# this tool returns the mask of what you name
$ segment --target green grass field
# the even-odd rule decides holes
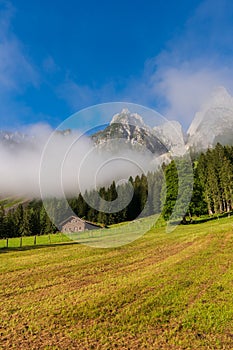
[[[38,236],[36,237],[36,241],[34,244],[34,236],[26,236],[22,237],[22,249],[26,249],[32,246],[36,243],[35,249],[39,247],[37,246],[54,244],[58,243],[70,241],[70,239],[64,235],[59,233],[59,234],[44,235]],[[9,238],[8,241],[8,246],[9,250],[12,248],[20,248],[20,243],[21,245],[20,238],[18,237],[16,238]],[[2,248],[6,248],[7,244],[6,239],[1,239],[0,242],[0,249]]]
[[[6,209],[10,208],[16,205],[17,204],[19,204],[25,202],[25,200],[21,198],[17,198],[7,197],[8,198],[0,199],[0,205],[1,205]]]
[[[200,224],[180,226],[173,232],[169,234],[165,232],[165,227],[154,228],[133,243],[115,248],[94,248],[70,241],[64,236],[51,234],[53,240],[49,246],[48,237],[38,237],[45,240],[35,247],[28,240],[20,250],[16,242],[8,249],[0,249],[0,308],[0,349],[170,349],[233,349],[233,220],[229,217]],[[114,229],[114,234],[124,234],[124,225],[109,229],[108,237]]]

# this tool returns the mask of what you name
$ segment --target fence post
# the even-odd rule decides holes
[[[20,248],[22,248],[22,235],[20,238]]]
[[[35,234],[34,239],[34,245],[36,245],[36,238],[37,236]]]
[[[8,248],[8,238],[6,238],[6,248]]]

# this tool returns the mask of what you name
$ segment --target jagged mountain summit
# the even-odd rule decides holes
[[[148,128],[144,122],[142,117],[137,113],[131,113],[127,108],[123,108],[121,112],[114,115],[111,120],[110,125],[117,123],[128,124],[138,126],[136,127]]]
[[[102,148],[107,148],[111,140],[122,140],[134,150],[145,148],[151,152],[155,157],[170,153],[170,155],[181,155],[189,148],[194,148],[198,150],[206,149],[214,146],[218,141],[222,144],[233,144],[233,98],[224,87],[218,87],[213,93],[209,99],[195,115],[186,135],[182,129],[182,127],[178,121],[168,121],[160,125],[153,128],[145,124],[141,115],[132,112],[125,108],[120,112],[114,115],[112,119],[105,129],[97,132],[90,137],[94,143]],[[0,131],[0,144],[14,151],[23,148],[33,148],[37,142],[37,135],[16,132]],[[56,131],[56,134],[66,137],[72,134],[73,130]]]
[[[193,147],[197,149],[206,149],[209,147],[213,147],[218,141],[222,144],[233,144],[233,98],[227,91],[224,87],[218,87],[213,93],[210,98],[203,106],[201,110],[195,114],[194,118],[188,130],[188,141],[187,145],[190,147]]]
[[[110,151],[114,151],[114,147],[122,146],[126,145],[131,147],[131,149],[144,152],[146,149],[156,157],[167,153],[172,150],[173,154],[184,146],[184,137],[181,125],[177,122],[173,121],[167,122],[160,126],[152,128],[145,124],[141,115],[131,112],[125,108],[121,112],[114,115],[106,128],[90,136],[92,140],[101,149],[107,149],[110,145],[110,141],[115,140],[115,146],[113,145]],[[31,149],[40,142],[40,138],[38,141],[38,135],[28,134],[17,132],[0,131],[0,143],[13,151],[25,148]],[[72,136],[72,130],[68,129],[54,132],[59,136],[60,135],[65,137]]]
[[[156,135],[152,128],[146,125],[140,115],[136,113],[132,113],[127,109],[123,109],[119,114],[114,115],[109,125],[103,130],[96,133],[92,135],[92,139],[97,146],[105,145],[107,141],[114,140],[125,140],[125,142],[135,148],[138,146],[142,146],[147,148],[150,152],[156,155],[161,155],[168,152],[168,148],[166,146]]]

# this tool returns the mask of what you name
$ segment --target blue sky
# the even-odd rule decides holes
[[[39,123],[47,123],[55,127],[71,114],[83,108],[103,102],[120,101],[134,102],[155,109],[170,119],[177,119],[187,128],[194,114],[216,86],[223,85],[233,94],[233,3],[229,0],[222,0],[138,1],[121,0],[115,1],[68,1],[24,0],[0,1],[0,129],[17,129],[24,125]]]

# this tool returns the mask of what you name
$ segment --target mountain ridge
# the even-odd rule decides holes
[[[210,147],[214,147],[218,141],[223,144],[233,144],[233,136],[231,132],[233,129],[233,98],[223,86],[221,86],[214,90],[210,97],[195,115],[186,134],[178,121],[168,121],[158,126],[153,127],[146,125],[141,115],[124,108],[113,116],[111,120],[105,128],[93,134],[88,136],[99,148],[103,147],[113,139],[120,139],[132,147],[140,146],[145,147],[153,154],[159,156],[168,152],[175,154],[182,154],[184,149],[188,149],[193,148],[197,150],[204,150]],[[36,136],[17,131],[8,131],[0,130],[0,144],[9,148],[9,149],[16,150],[21,147],[30,147],[34,145]],[[54,131],[59,135],[66,136],[71,134],[72,130],[66,130]]]
[[[98,132],[91,136],[96,146],[104,145],[109,141],[115,139],[123,139],[129,146],[129,144],[134,147],[139,146],[146,147],[150,152],[159,156],[163,154],[169,152],[165,144],[158,138],[153,129],[148,126],[144,123],[143,119],[140,115],[136,113],[132,113],[127,109],[123,108],[121,112],[114,115],[110,123],[105,129]]]

